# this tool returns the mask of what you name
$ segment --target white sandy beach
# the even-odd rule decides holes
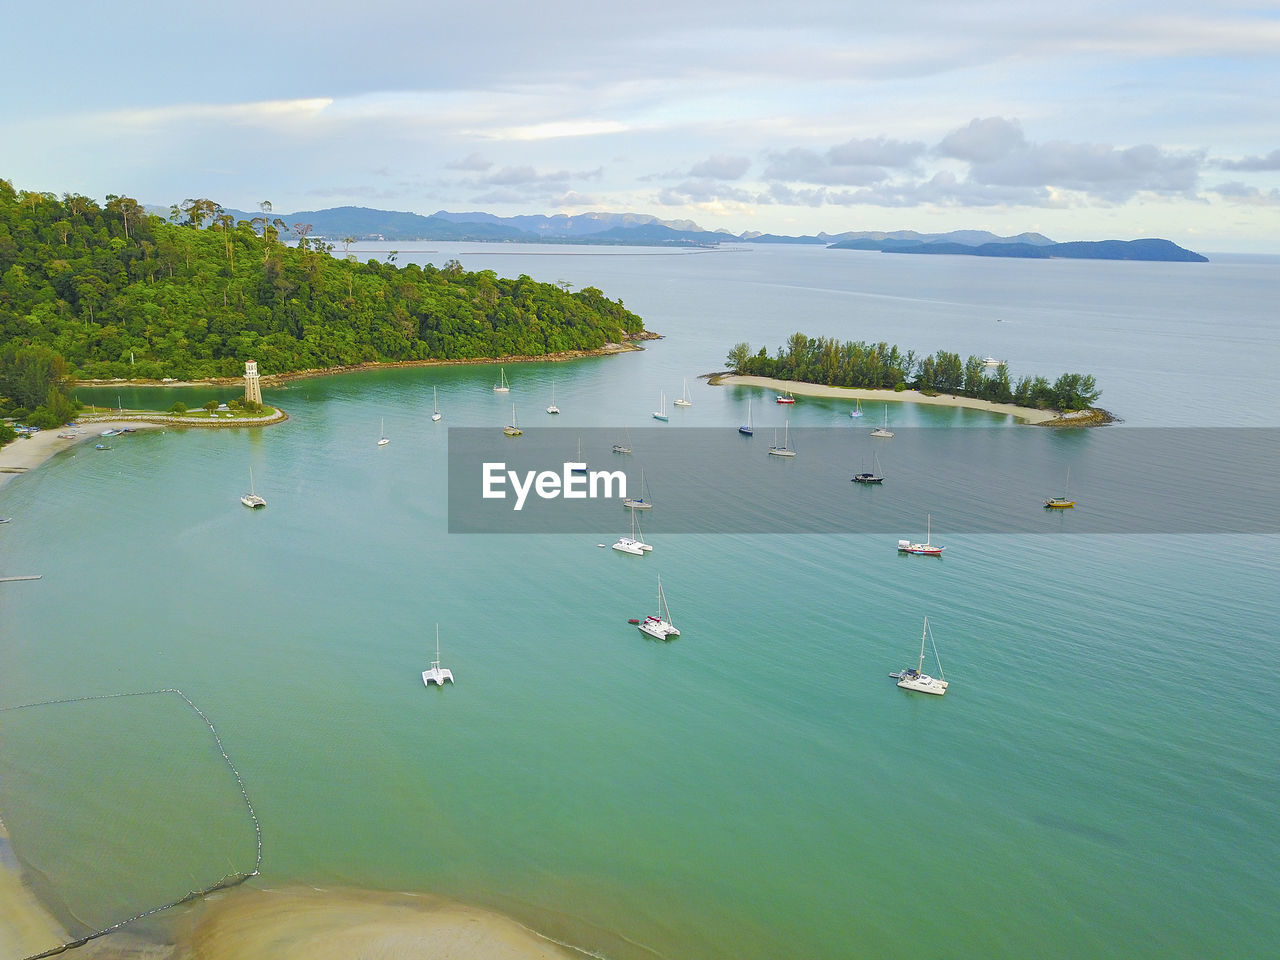
[[[1059,415],[1053,411],[942,394],[929,397],[915,390],[898,391],[849,388],[806,383],[754,376],[723,375],[717,380],[720,385],[756,386],[781,392],[788,391],[796,395],[853,400],[859,399],[883,402],[907,402],[931,405],[961,407],[1009,415],[1031,424],[1038,424],[1056,419]]]
[[[0,487],[14,476],[35,468],[56,454],[77,444],[98,438],[103,430],[129,427],[137,430],[161,428],[162,424],[124,418],[86,423],[74,427],[40,431],[25,438],[21,437],[0,448]]]

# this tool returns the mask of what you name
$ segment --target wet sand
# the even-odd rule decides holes
[[[270,957],[274,960],[350,960],[357,957],[384,960],[580,960],[585,954],[560,946],[507,917],[461,903],[427,895],[349,890],[318,890],[310,888],[257,889],[244,887],[213,896],[195,911],[188,930],[180,936],[174,960],[243,960],[254,957]]]
[[[1054,411],[1023,407],[1014,404],[998,403],[972,398],[941,394],[929,396],[914,390],[899,391],[874,389],[859,389],[806,383],[754,376],[723,375],[711,381],[723,385],[757,386],[781,392],[790,392],[796,395],[853,400],[861,399],[882,402],[903,402],[967,408],[1010,415],[1030,424],[1040,424],[1056,419],[1059,415]]]

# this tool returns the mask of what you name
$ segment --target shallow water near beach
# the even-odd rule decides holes
[[[1278,426],[1276,264],[1241,259],[1195,265],[993,261],[788,248],[690,254],[549,248],[526,251],[442,244],[411,259],[600,287],[666,336],[641,352],[568,363],[506,364],[511,394],[495,394],[496,365],[382,370],[293,382],[265,394],[292,417],[272,429],[138,432],[99,452],[85,443],[0,489],[4,575],[41,573],[41,581],[0,584],[0,706],[178,687],[214,722],[263,826],[262,883],[427,892],[499,910],[548,936],[612,958],[916,957],[924,950],[947,956],[1139,957],[1267,956],[1275,939],[1280,775],[1273,758],[1280,688],[1274,649],[1280,557],[1275,536],[1071,533],[1090,508],[1087,476],[1071,473],[1081,501],[1039,534],[954,534],[935,512],[931,537],[948,548],[943,559],[897,555],[894,535],[698,533],[662,529],[662,503],[687,496],[676,477],[647,476],[655,507],[642,523],[655,552],[641,559],[598,548],[629,529],[590,534],[448,534],[447,429],[522,424],[639,433],[666,392],[670,427],[737,428],[751,404],[762,470],[773,428],[848,428],[848,450],[801,450],[801,457],[846,456],[858,468],[859,440],[884,415],[876,403],[854,422],[848,402],[804,398],[785,412],[766,391],[704,384],[738,340],[773,349],[795,331],[1002,357],[1019,374],[1095,373],[1122,431],[1159,426]],[[147,758],[214,749],[185,719],[116,717],[90,738],[84,704],[66,703],[35,724],[0,713],[0,806],[22,862],[72,864],[48,879],[78,916],[147,909],[158,896],[154,836],[180,849],[187,833],[206,842],[167,884],[185,893],[252,861],[252,833],[220,763],[154,764]],[[927,615],[950,687],[943,699],[898,691],[886,674],[915,664]],[[982,412],[890,404],[887,418],[896,427],[1037,429]],[[82,399],[127,407],[205,398],[218,392],[121,389],[82,390]],[[659,645],[625,622],[654,611],[659,573],[680,639]],[[1253,394],[1233,397],[1172,382],[1194,368],[1211,384],[1250,383]],[[424,689],[437,624],[452,688]],[[56,791],[68,831],[34,829],[44,793]],[[946,471],[946,463],[895,460],[891,441],[880,453],[886,472]],[[921,538],[930,503],[904,506],[901,537]],[[69,774],[102,769],[113,732],[130,738],[109,778]],[[1232,465],[1191,463],[1186,496],[1213,495],[1195,476]],[[1057,455],[1094,444],[1088,432],[1054,435]],[[833,528],[852,497],[891,492],[833,489]],[[243,509],[251,469],[266,510]],[[693,407],[671,408],[687,377]],[[435,386],[444,420],[430,422]]]

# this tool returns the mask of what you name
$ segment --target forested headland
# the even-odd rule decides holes
[[[87,197],[20,190],[0,179],[0,393],[15,352],[31,345],[46,348],[65,362],[64,379],[203,379],[241,375],[245,359],[255,359],[265,375],[378,362],[485,359],[593,350],[643,334],[643,320],[597,289],[500,278],[492,271],[467,272],[454,260],[440,267],[357,260],[334,253],[334,245],[307,237],[308,225],[273,220],[266,202],[263,216],[238,221],[209,199],[188,200],[174,207],[170,219],[148,214],[135,199],[110,195],[102,205]],[[290,230],[296,242],[284,243],[281,236]]]
[[[941,350],[930,356],[917,356],[914,350],[902,351],[895,345],[838,340],[796,333],[771,357],[763,347],[753,354],[750,343],[738,343],[728,352],[727,363],[736,374],[862,389],[918,390],[925,393],[942,393],[1042,409],[1075,411],[1087,409],[1102,395],[1092,374],[1064,373],[1051,384],[1046,377],[1024,377],[1012,384],[1006,364],[988,366],[981,357],[971,356],[962,361],[959,354]]]

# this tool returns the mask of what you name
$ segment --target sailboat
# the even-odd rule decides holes
[[[873,454],[873,471],[859,473],[850,479],[854,482],[865,484],[879,484],[883,482],[884,478],[880,471],[880,466],[878,460],[878,454]]]
[[[746,436],[753,436],[753,430],[751,412],[751,402],[749,398],[748,416],[746,424],[743,425],[738,428],[738,432]]]
[[[948,687],[948,683],[945,679],[929,627],[926,616],[922,632],[921,649],[917,668],[907,668],[900,672],[890,673],[889,676],[897,680],[897,686],[901,688],[934,695],[944,695]],[[939,678],[934,678],[922,673],[926,638],[931,642],[938,666]]]
[[[774,444],[770,446],[768,454],[781,457],[796,457],[796,452],[789,447],[789,420],[784,424],[784,437],[783,444],[778,446],[776,440],[776,430],[775,428]]]
[[[651,501],[647,496],[648,492],[646,478],[642,469],[641,484],[641,496],[624,498],[623,505],[633,510],[647,509],[651,509],[652,505]]]
[[[256,494],[252,470],[251,466],[249,470],[251,483],[251,490],[249,494],[244,495],[240,498],[242,503],[247,507],[255,509],[265,507],[266,503],[265,499]]]
[[[669,420],[666,410],[665,392],[660,393],[660,403],[659,410],[654,411],[652,415],[654,419],[665,422]]]
[[[504,428],[504,435],[510,437],[521,436],[523,431],[518,427],[516,416],[515,405],[513,402],[512,407],[512,414],[511,423]]]
[[[683,378],[682,397],[673,401],[674,405],[682,407],[692,406],[693,403],[689,396],[687,378]]]
[[[509,386],[505,378],[505,373],[504,368],[500,367],[500,383],[493,386],[493,391],[500,393],[509,393]]]
[[[547,414],[557,415],[561,413],[560,409],[556,406],[554,396],[554,382],[551,388],[551,404],[546,409]]]
[[[612,545],[614,550],[633,555],[641,556],[645,553],[652,551],[653,547],[642,541],[642,531],[638,532],[637,515],[633,509],[631,516],[632,524],[630,536],[624,536]]]
[[[640,632],[659,640],[665,640],[671,637],[680,637],[680,632],[671,621],[671,618],[659,576],[658,581],[658,607],[656,615],[650,615],[637,625]]]
[[[578,450],[576,464],[571,468],[571,472],[577,474],[583,474],[587,473],[587,467],[582,457],[582,447],[581,438],[579,435],[578,442]]]
[[[863,416],[863,412],[861,408],[860,399],[857,399],[855,409],[850,412],[850,418],[860,418]]]
[[[445,681],[454,682],[454,678],[450,669],[440,667],[439,630],[437,622],[436,627],[436,658],[431,662],[431,666],[422,672],[424,686],[436,685],[442,687]]]
[[[438,399],[437,388],[433,385],[433,413],[430,419],[434,422],[439,421],[442,417],[438,407]]]
[[[882,427],[873,429],[870,435],[876,438],[893,438],[895,434],[887,429],[887,402],[884,406],[884,424]]]
[[[897,548],[899,552],[921,555],[940,556],[946,547],[931,545],[931,517],[927,517],[927,534],[925,543],[918,543],[903,539],[899,539]]]
[[[385,418],[383,418],[380,425],[380,436],[377,441],[377,445],[381,446],[389,443],[389,439],[385,434]]]
[[[1066,482],[1064,485],[1064,493],[1062,497],[1054,497],[1048,498],[1043,501],[1044,507],[1050,509],[1059,509],[1074,508],[1076,502],[1067,498],[1067,486],[1069,483],[1069,467],[1067,467]]]
[[[776,403],[781,404],[793,404],[796,402],[792,392],[788,390],[783,393],[775,395]]]

